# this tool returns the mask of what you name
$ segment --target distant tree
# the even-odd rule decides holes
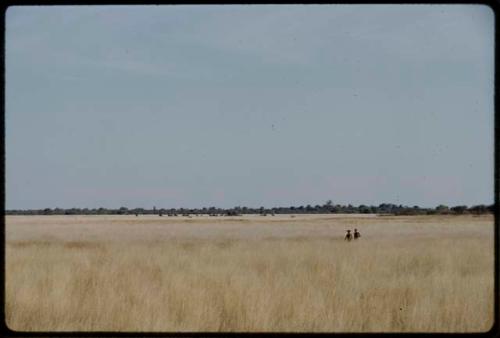
[[[124,207],[120,207],[118,210],[117,214],[123,215],[128,213],[128,208]]]
[[[449,207],[445,205],[438,205],[435,209],[438,214],[448,214],[449,212]]]
[[[474,206],[469,209],[471,213],[478,215],[488,213],[489,210],[487,206],[485,205],[477,205],[475,206]]]
[[[360,205],[358,208],[359,212],[365,214],[369,214],[371,212],[371,208],[367,207],[369,206],[364,205]]]
[[[70,209],[66,209],[64,214],[67,215],[76,215],[81,213],[81,210],[76,208],[72,208]]]
[[[455,206],[449,209],[454,213],[457,214],[462,214],[466,213],[468,208],[467,207],[466,205],[461,205],[459,206]]]

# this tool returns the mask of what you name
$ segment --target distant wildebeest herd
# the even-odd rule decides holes
[[[230,216],[243,216],[242,214],[232,211],[227,211],[229,212],[217,214],[219,213],[210,213],[207,215],[211,217]],[[204,214],[194,213],[192,214],[188,213],[184,213],[180,216],[192,218],[190,217],[194,216],[201,216]],[[169,217],[176,217],[180,215],[176,213],[167,213],[165,214]],[[164,213],[160,211],[157,215],[161,217],[164,216]],[[265,213],[261,213],[260,216],[266,216],[269,214]],[[274,216],[276,216],[275,215],[274,211],[269,215]],[[135,213],[135,216],[138,217],[140,213]],[[296,217],[292,215],[291,217]]]
[[[344,238],[344,240],[350,241],[354,239],[354,240],[358,239],[362,236],[361,235],[357,228],[355,228],[353,233],[352,234],[350,229],[346,230],[346,234]],[[210,213],[207,215],[211,217],[226,216],[242,216],[242,214],[237,213],[233,211],[231,211],[224,213],[220,214],[216,213]],[[183,213],[182,216],[192,218],[192,215],[197,216],[202,216],[202,214],[195,213],[193,214],[187,213]],[[176,213],[167,213],[168,218],[169,217],[175,217],[179,215]],[[158,214],[161,218],[163,216],[163,212],[160,211]],[[260,216],[267,216],[267,213],[261,213]],[[137,213],[134,214],[137,218],[140,215]],[[271,216],[275,216],[275,215],[274,211],[271,215]],[[290,217],[294,218],[295,216],[294,215],[290,215]]]

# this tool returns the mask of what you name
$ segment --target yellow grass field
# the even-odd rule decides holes
[[[279,215],[273,216],[216,217],[100,216],[6,216],[6,324],[14,331],[187,331],[386,332],[479,332],[489,330],[493,322],[493,216],[358,216],[326,215],[302,216]],[[363,234],[361,239],[349,242],[343,241],[344,231],[355,227]]]

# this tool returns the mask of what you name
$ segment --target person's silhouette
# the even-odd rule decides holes
[[[361,235],[356,228],[355,230],[354,228],[354,239],[359,239],[357,238],[361,237]]]
[[[346,230],[347,232],[345,236],[344,240],[351,241],[352,239],[352,237],[351,230]]]

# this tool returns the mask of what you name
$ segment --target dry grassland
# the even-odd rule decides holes
[[[492,216],[345,217],[333,216],[271,216],[170,218],[154,216],[6,216],[6,313],[8,326],[14,331],[196,331],[400,332],[411,331],[452,332],[476,332],[489,330],[493,322],[493,220]],[[344,229],[360,228],[363,238],[349,243],[343,241]]]

